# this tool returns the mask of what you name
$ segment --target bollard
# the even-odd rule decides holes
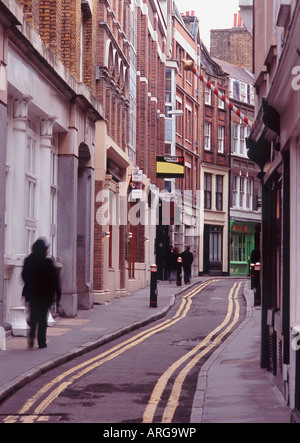
[[[251,263],[251,288],[254,292],[254,306],[260,306],[261,304],[261,296],[260,275],[260,270],[261,266],[259,262],[255,263]]]
[[[255,267],[254,263],[251,263],[250,268],[251,285],[251,289],[254,289],[254,281],[255,277],[254,270],[254,265]]]
[[[150,266],[151,272],[150,294],[150,307],[157,308],[157,297],[158,293],[157,288],[157,267],[155,264]]]
[[[254,306],[261,306],[261,293],[260,276],[261,266],[259,262],[256,262],[254,266],[254,271],[253,275],[254,279]]]
[[[178,257],[177,262],[177,286],[182,286],[182,278],[181,274],[182,266],[182,257]]]

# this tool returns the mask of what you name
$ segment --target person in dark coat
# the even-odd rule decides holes
[[[33,349],[36,330],[38,326],[37,339],[39,348],[43,348],[47,347],[46,341],[47,321],[48,313],[51,306],[55,300],[59,303],[61,296],[60,286],[57,272],[53,263],[52,259],[47,257],[47,251],[49,247],[47,240],[43,238],[39,238],[32,246],[32,253],[25,259],[22,274],[24,285],[22,294],[29,306],[30,313],[29,322],[30,329],[28,339],[28,347]]]
[[[177,259],[179,255],[178,250],[176,247],[174,249],[171,245],[168,259],[168,263],[169,279],[170,283],[176,279],[177,263]]]
[[[184,280],[185,284],[186,284],[190,283],[191,271],[191,267],[194,258],[189,246],[187,246],[186,250],[181,254],[182,260],[182,264],[184,271]]]

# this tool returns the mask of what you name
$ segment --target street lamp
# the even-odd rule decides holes
[[[180,117],[184,115],[184,111],[182,110],[171,110],[167,112],[168,115],[172,116],[174,115],[176,117]]]

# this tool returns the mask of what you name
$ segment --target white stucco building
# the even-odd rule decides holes
[[[14,335],[26,335],[26,326],[23,303],[21,272],[25,256],[29,254],[33,242],[42,235],[50,241],[50,253],[55,261],[63,282],[62,306],[67,316],[75,316],[78,308],[91,309],[93,302],[93,232],[95,123],[103,118],[103,109],[84,84],[77,82],[44,44],[35,30],[24,21],[21,4],[14,0],[0,1],[1,8],[4,3],[12,21],[9,31],[4,33],[6,54],[5,65],[7,98],[6,107],[5,181],[4,238],[4,284],[2,324],[10,325]]]

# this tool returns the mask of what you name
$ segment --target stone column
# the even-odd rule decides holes
[[[39,185],[40,190],[39,197],[39,206],[41,210],[39,214],[39,229],[40,235],[46,237],[49,242],[50,238],[51,210],[51,151],[53,131],[53,125],[56,119],[56,116],[50,116],[41,121],[40,150],[40,175],[41,179]]]
[[[94,170],[87,166],[79,165],[78,192],[78,204],[77,227],[77,280],[78,302],[78,307],[81,309],[91,309],[93,305],[93,240],[94,222],[93,218],[94,206]]]
[[[127,296],[126,281],[126,268],[125,264],[126,254],[126,248],[127,216],[126,206],[127,204],[126,183],[121,183],[118,187],[118,195],[117,199],[118,201],[118,205],[119,237],[119,275],[120,273],[119,288],[116,292],[116,296]],[[125,196],[123,193],[125,188]]]
[[[96,181],[96,201],[97,209],[96,207],[95,226],[94,265],[94,302],[98,304],[102,304],[110,300],[108,288],[108,239],[107,235],[109,226],[108,225],[107,215],[109,214],[109,185],[111,176],[106,176],[106,181]],[[102,207],[97,207],[100,202]]]
[[[77,129],[72,127],[60,142],[58,162],[58,181],[59,185],[57,206],[58,204],[57,227],[57,252],[58,258],[62,265],[61,274],[62,296],[61,303],[66,316],[71,317],[75,317],[77,313],[77,286],[76,282],[77,278],[76,274],[77,266],[77,202],[78,180],[78,158],[74,150],[77,145]]]
[[[26,336],[28,327],[25,318],[25,309],[21,297],[23,285],[21,274],[26,251],[26,245],[24,232],[25,230],[25,203],[26,198],[25,185],[25,175],[26,155],[27,137],[26,133],[27,129],[28,107],[33,97],[25,95],[14,102],[14,121],[12,146],[14,150],[14,158],[15,162],[12,171],[12,181],[14,184],[14,197],[12,203],[12,213],[13,215],[9,221],[12,235],[10,237],[10,249],[13,262],[9,282],[9,288],[8,292],[9,300],[7,300],[8,314],[8,321],[12,326],[13,335]]]

